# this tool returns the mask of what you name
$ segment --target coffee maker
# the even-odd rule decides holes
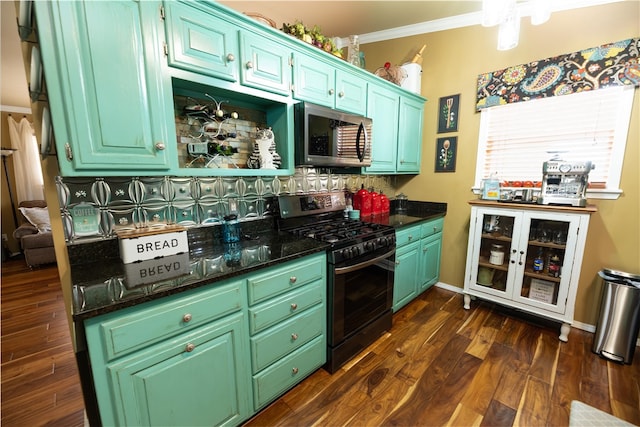
[[[591,161],[567,161],[555,158],[543,163],[543,173],[541,193],[537,203],[545,205],[568,205],[578,207],[586,207],[586,192],[588,185],[588,177],[589,173],[594,167]]]

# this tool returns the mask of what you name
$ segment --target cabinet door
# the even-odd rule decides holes
[[[114,174],[124,171],[167,170],[174,151],[169,143],[168,128],[173,118],[172,112],[167,110],[160,64],[162,49],[158,44],[160,27],[158,10],[153,3],[129,1],[115,2],[60,2],[35,2],[43,61],[54,130],[58,147],[60,168],[63,175],[86,175],[96,171],[110,171]]]
[[[170,66],[196,72],[202,74],[220,78],[234,82],[238,80],[238,29],[230,22],[185,4],[170,1],[165,3],[165,22],[168,52],[168,62]]]
[[[423,117],[424,105],[421,101],[400,97],[400,103],[398,145],[397,172],[402,173],[419,173],[420,169],[422,144],[423,126]]]
[[[293,76],[294,82],[294,97],[297,99],[311,102],[331,108],[334,108],[335,91],[335,68],[331,65],[316,59],[302,54],[294,53],[294,72]]]
[[[372,141],[372,161],[371,166],[365,169],[367,173],[396,173],[396,159],[398,144],[398,125],[399,103],[399,96],[392,91],[374,84],[370,84],[368,89],[367,104],[367,116],[373,120]]]
[[[242,314],[236,314],[193,332],[180,336],[170,341],[137,353],[107,367],[110,379],[116,389],[113,397],[116,401],[117,414],[113,420],[108,415],[101,413],[104,424],[148,426],[153,425],[188,425],[192,426],[237,425],[250,415],[251,379],[244,342],[246,331]],[[100,394],[103,390],[98,390],[100,406]]]
[[[395,313],[414,298],[417,294],[417,280],[419,269],[419,256],[420,242],[417,241],[397,249],[396,256],[396,263],[394,279],[393,307]]]
[[[420,266],[421,270],[420,276],[420,284],[421,292],[437,282],[439,278],[442,241],[442,234],[439,233],[430,237],[422,239],[421,244],[421,262]]]
[[[245,85],[260,89],[268,90],[285,95],[290,95],[290,90],[291,73],[289,62],[291,55],[291,51],[287,49],[283,49],[281,45],[258,35],[241,30],[240,35],[241,54],[240,67],[241,83]]]
[[[523,215],[521,250],[526,250],[526,259],[523,267],[522,278],[516,282],[513,299],[518,302],[544,310],[564,314],[571,280],[572,266],[576,253],[576,246],[579,226],[578,219],[573,215],[551,214],[528,212]]]
[[[513,211],[494,209],[476,209],[472,224],[473,234],[470,238],[472,247],[471,260],[467,270],[469,276],[467,280],[470,289],[507,300],[512,300],[514,284],[520,275],[526,259],[526,252],[518,246],[518,238],[521,233],[522,213]]]
[[[355,114],[366,115],[367,109],[367,83],[362,77],[341,71],[336,69],[336,89],[335,108],[341,110]]]

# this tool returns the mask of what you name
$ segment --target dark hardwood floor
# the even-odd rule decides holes
[[[23,259],[13,259],[2,263],[1,302],[1,366],[1,423],[3,427],[16,426],[57,426],[72,427],[84,425],[84,406],[74,354],[56,264],[30,270]]]
[[[640,426],[640,352],[632,365],[622,365],[606,361],[591,352],[593,335],[573,328],[567,344],[558,342],[558,326],[516,316],[509,311],[485,302],[474,302],[470,311],[462,309],[462,296],[443,289],[433,288],[396,314],[391,331],[333,376],[320,369],[248,422],[247,426],[338,426],[419,425],[568,426],[570,401],[577,400]],[[1,325],[1,422],[3,426],[84,426],[82,395],[68,330],[56,266],[29,270],[21,259],[2,262]]]

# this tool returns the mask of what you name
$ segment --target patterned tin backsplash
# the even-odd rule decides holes
[[[169,223],[193,227],[220,224],[229,212],[229,199],[236,199],[239,220],[244,221],[270,216],[274,198],[280,195],[313,193],[348,189],[354,193],[364,184],[365,188],[372,187],[390,196],[393,194],[392,178],[387,176],[337,174],[333,173],[321,173],[313,168],[296,168],[294,176],[268,177],[170,177],[72,178],[56,177],[56,184],[65,236],[68,244],[84,243],[107,238],[115,238],[116,230],[137,228]]]

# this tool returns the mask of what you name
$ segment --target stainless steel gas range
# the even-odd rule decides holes
[[[328,282],[328,347],[326,371],[334,372],[391,328],[395,257],[395,231],[391,226],[344,218],[345,197],[342,191],[309,195],[283,196],[278,197],[280,211],[279,228],[301,237],[309,237],[329,243],[327,272]]]

